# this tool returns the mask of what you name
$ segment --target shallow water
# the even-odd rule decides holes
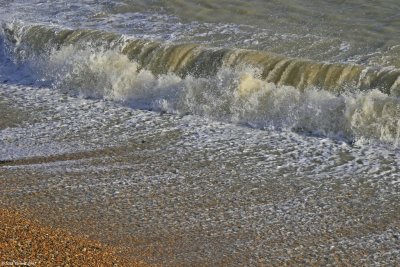
[[[1,96],[31,115],[12,128],[3,129],[0,134],[2,162],[0,176],[2,205],[30,209],[47,224],[67,227],[76,233],[84,233],[112,244],[129,246],[132,250],[127,256],[147,255],[144,260],[169,266],[184,265],[277,265],[285,263],[292,265],[313,262],[317,264],[393,264],[398,261],[399,183],[399,153],[381,146],[355,146],[325,138],[308,137],[291,132],[252,129],[190,116],[178,116],[126,108],[109,101],[73,98],[48,89],[2,85]]]
[[[277,1],[52,1],[0,1],[0,184],[0,205],[31,209],[43,221],[114,244],[128,246],[126,255],[165,265],[239,265],[243,266],[328,264],[349,265],[393,265],[400,260],[399,241],[399,157],[400,117],[399,8],[395,1]]]

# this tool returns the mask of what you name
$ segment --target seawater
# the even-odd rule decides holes
[[[0,152],[1,204],[42,210],[49,223],[66,226],[109,242],[135,247],[140,251],[155,248],[145,260],[166,265],[225,265],[233,262],[244,265],[304,264],[302,257],[309,254],[309,263],[328,264],[341,259],[337,264],[391,264],[398,260],[399,205],[400,71],[400,11],[396,1],[272,1],[0,1],[0,113]],[[80,224],[81,219],[91,221],[94,228]],[[362,257],[365,247],[372,253]]]

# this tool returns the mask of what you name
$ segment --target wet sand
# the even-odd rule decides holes
[[[141,261],[137,261],[125,259],[117,254],[121,253],[121,249],[105,245],[99,242],[73,235],[63,229],[58,229],[41,225],[38,221],[27,219],[23,213],[7,209],[0,209],[0,265],[9,265],[14,266],[18,265],[31,266],[54,266],[58,265],[67,266],[135,266],[140,267],[148,265]]]

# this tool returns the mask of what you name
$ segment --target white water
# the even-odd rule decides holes
[[[53,50],[48,56],[28,58],[17,67],[9,62],[4,68],[11,74],[13,68],[20,68],[19,74],[15,71],[13,79],[22,80],[29,76],[32,83],[43,84],[72,95],[88,98],[97,98],[113,100],[130,107],[184,115],[191,114],[227,122],[263,129],[292,130],[303,133],[328,137],[349,142],[379,141],[397,146],[399,134],[400,102],[398,98],[386,95],[378,90],[363,91],[353,90],[339,95],[315,88],[309,88],[304,91],[288,86],[280,86],[263,81],[257,68],[249,66],[233,68],[222,67],[215,75],[202,78],[190,76],[180,77],[173,73],[155,75],[127,57],[114,50],[104,50],[96,48],[88,48],[80,49],[73,45],[69,45],[58,50]]]

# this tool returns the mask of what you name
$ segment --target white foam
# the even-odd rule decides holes
[[[357,92],[335,95],[329,92],[312,88],[307,89],[303,92],[288,86],[279,86],[262,80],[258,69],[251,67],[242,67],[237,69],[221,68],[216,75],[205,78],[196,78],[189,75],[183,78],[171,73],[157,76],[146,70],[117,51],[87,48],[81,51],[72,45],[52,52],[49,58],[36,66],[48,80],[52,81],[55,87],[67,92],[85,97],[110,99],[135,108],[141,108],[179,114],[194,114],[214,119],[243,124],[258,128],[290,129],[350,141],[377,140],[394,144],[398,144],[399,132],[400,102],[398,98],[389,96],[377,90],[365,92]]]

